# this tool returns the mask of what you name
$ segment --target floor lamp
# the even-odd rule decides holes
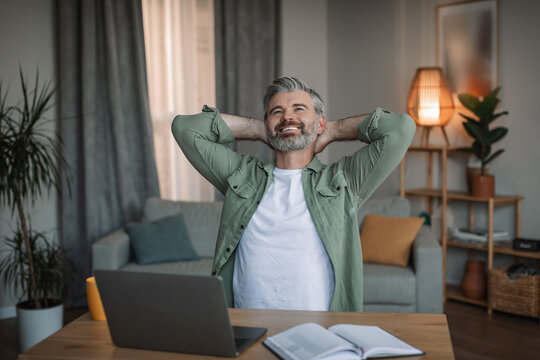
[[[415,120],[416,124],[423,127],[422,142],[424,146],[428,146],[430,132],[433,127],[440,126],[446,142],[446,146],[450,146],[444,126],[452,119],[454,112],[454,105],[451,93],[446,83],[442,68],[436,67],[423,67],[417,69],[415,76],[411,85],[408,102],[408,113]]]

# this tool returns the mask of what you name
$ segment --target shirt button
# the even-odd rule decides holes
[[[260,201],[257,201],[257,205],[260,204]]]
[[[217,273],[216,271],[213,271],[212,274],[213,275],[215,276]]]
[[[339,190],[340,192],[341,187],[339,186],[336,188],[338,192]]]
[[[240,226],[241,229],[244,229],[244,225],[242,223]]]
[[[226,252],[230,252],[230,248],[228,246],[226,249]]]
[[[234,189],[235,189],[239,186],[234,185],[233,188]]]

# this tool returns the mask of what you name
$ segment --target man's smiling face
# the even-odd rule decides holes
[[[303,149],[309,147],[316,139],[318,135],[322,130],[319,126],[319,120],[324,116],[318,117],[312,103],[311,95],[304,91],[295,91],[278,93],[270,100],[266,116],[267,136],[270,143],[275,150],[284,151],[291,151]]]

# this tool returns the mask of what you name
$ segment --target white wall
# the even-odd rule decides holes
[[[0,78],[4,85],[9,87],[8,104],[15,104],[20,98],[20,89],[18,73],[19,63],[29,79],[33,80],[36,68],[39,68],[41,81],[53,80],[55,76],[54,15],[54,0],[0,0],[0,47],[1,51],[0,70]],[[28,207],[34,230],[51,232],[53,238],[57,228],[57,214],[56,195],[53,191],[50,196],[46,196],[38,201],[33,207]],[[12,231],[16,226],[16,216],[12,218],[10,209],[4,206],[0,208],[0,251],[5,249],[4,237],[11,235]],[[14,306],[18,300],[0,282],[0,318],[15,316]],[[47,117],[54,118],[57,110],[53,108],[47,113]]]

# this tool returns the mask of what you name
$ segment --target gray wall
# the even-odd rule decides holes
[[[19,63],[30,81],[34,79],[35,71],[39,66],[40,77],[42,81],[53,80],[55,76],[54,13],[54,0],[0,0],[0,47],[1,51],[0,72],[0,79],[4,84],[9,86],[8,104],[16,103],[20,98],[20,90],[18,69]],[[38,200],[34,206],[28,205],[32,226],[35,230],[48,232],[51,238],[56,238],[58,224],[56,195],[53,191],[50,195]],[[10,209],[2,206],[0,210],[0,251],[5,249],[4,237],[10,235],[17,225],[16,217],[12,218]],[[0,318],[7,317],[15,315],[14,306],[17,300],[0,282]],[[47,117],[53,119],[56,115],[56,109],[54,108],[47,113]]]
[[[328,76],[328,29],[327,0],[283,0],[281,9],[282,21],[282,47],[281,76],[293,76],[303,80],[317,91],[325,102],[328,115],[331,104],[329,99]],[[318,156],[321,161],[328,162],[329,151],[326,150]]]
[[[327,10],[327,70],[318,69],[322,61],[305,58],[325,48],[314,48],[313,41],[294,41],[294,52],[284,53],[284,70],[289,62],[303,74],[316,75],[319,79],[312,79],[311,83],[328,83],[329,119],[333,120],[352,115],[371,111],[377,107],[383,107],[396,112],[406,112],[407,95],[416,67],[436,65],[435,19],[436,5],[454,2],[437,0],[397,0],[363,1],[333,0],[324,2]],[[501,95],[501,109],[508,110],[510,115],[497,120],[497,124],[509,127],[509,135],[495,146],[506,149],[505,153],[491,165],[490,172],[496,175],[496,191],[500,194],[522,194],[525,198],[522,205],[522,237],[540,238],[540,222],[536,218],[540,212],[540,196],[537,187],[540,171],[538,163],[540,148],[533,137],[540,133],[540,124],[535,111],[534,102],[538,102],[540,90],[540,72],[536,68],[540,60],[540,42],[536,39],[540,31],[540,24],[536,18],[540,10],[540,2],[523,0],[518,1],[500,0],[500,51],[499,55]],[[285,17],[283,26],[284,46],[302,32],[306,23],[310,23],[297,9],[311,9],[310,0],[286,0],[283,6],[283,13],[290,11],[292,15]],[[407,157],[406,182],[408,187],[424,186],[426,181],[426,155],[412,154]],[[465,156],[456,156],[449,159],[448,187],[465,191],[464,170],[467,162]],[[460,283],[467,252],[451,248],[448,269],[448,282]],[[471,143],[462,129],[461,118],[457,115],[447,127],[452,146],[458,146]],[[511,206],[496,209],[495,228],[513,230],[514,211]],[[334,143],[329,146],[327,160],[333,161],[356,150],[360,145],[356,143]],[[397,170],[375,192],[374,197],[397,195],[399,191],[399,174]],[[449,211],[456,226],[467,226],[467,204],[455,202],[450,204]],[[426,200],[412,198],[414,215],[426,209]],[[443,139],[439,130],[433,130],[430,141],[435,145],[443,145]],[[484,208],[477,206],[476,216],[478,225],[482,226],[486,220]],[[435,185],[441,184],[437,171],[439,164],[435,160]],[[512,259],[497,257],[495,266]],[[318,1],[315,6],[319,9],[324,6]],[[484,254],[476,252],[475,257],[482,258]],[[418,134],[413,143],[420,144]]]

